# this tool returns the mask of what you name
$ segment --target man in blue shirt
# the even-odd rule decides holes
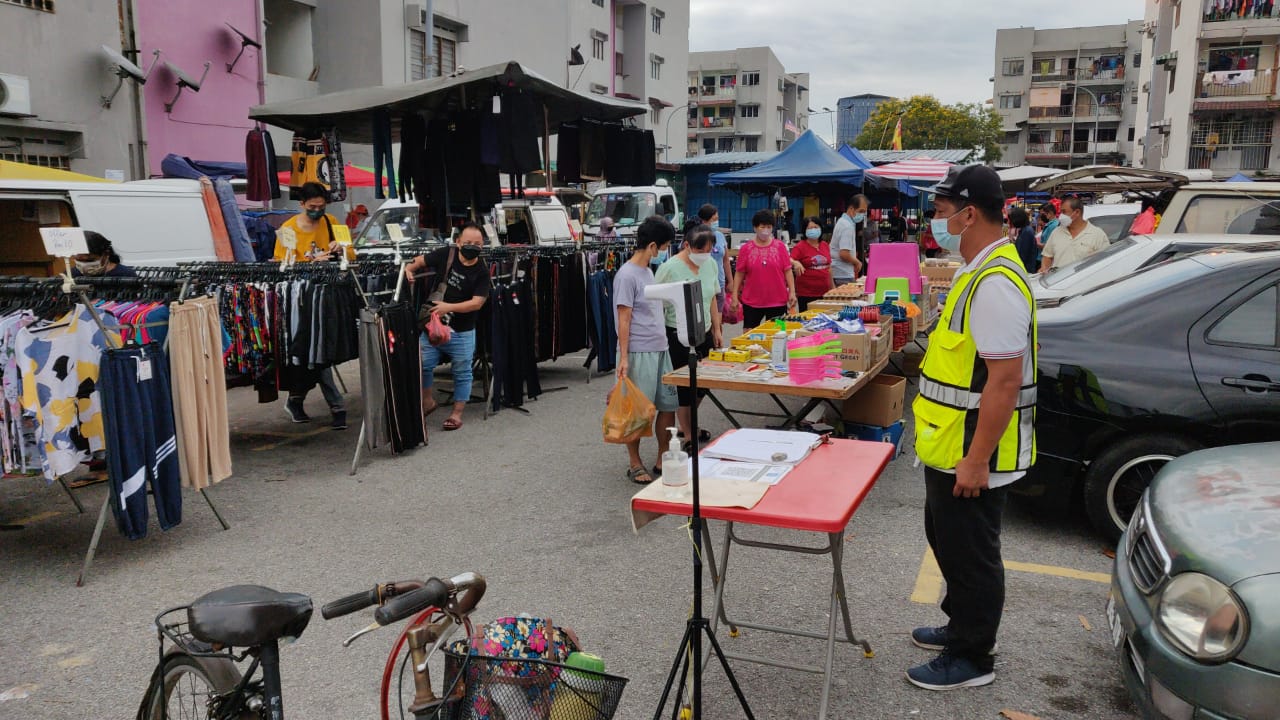
[[[727,275],[731,277],[732,273],[729,263],[727,252],[728,248],[725,236],[718,228],[718,209],[712,204],[707,203],[699,208],[698,216],[702,223],[710,227],[714,231],[715,241],[710,253],[717,268],[721,288],[725,288],[725,280]],[[723,298],[723,291],[717,295],[717,303],[721,302]]]
[[[1043,248],[1053,233],[1059,226],[1059,222],[1057,218],[1057,207],[1050,201],[1043,204],[1040,209],[1040,216],[1045,225],[1042,230],[1037,241],[1036,263],[1042,263],[1042,258]]]

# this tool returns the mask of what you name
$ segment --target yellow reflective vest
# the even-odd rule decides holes
[[[985,361],[979,357],[971,332],[969,315],[975,290],[984,279],[1000,273],[1012,280],[1024,296],[1031,310],[1027,352],[1023,356],[1023,368],[1021,388],[1013,414],[991,458],[991,472],[1010,472],[1026,470],[1032,466],[1036,457],[1034,429],[1037,343],[1035,304],[1023,266],[1014,245],[1006,243],[995,247],[978,267],[957,277],[949,293],[937,327],[930,335],[928,348],[922,365],[919,393],[913,403],[917,455],[926,466],[946,470],[954,469],[967,452],[976,430],[981,397],[987,380]]]

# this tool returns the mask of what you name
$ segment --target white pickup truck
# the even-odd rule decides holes
[[[655,186],[617,186],[600,189],[594,195],[588,209],[584,231],[587,236],[594,237],[599,235],[601,218],[608,217],[613,220],[615,229],[620,238],[633,238],[640,223],[654,214],[664,216],[678,229],[683,225],[683,219],[675,193],[665,180],[659,180]]]

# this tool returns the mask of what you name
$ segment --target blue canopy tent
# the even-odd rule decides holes
[[[789,146],[773,158],[752,167],[736,171],[711,174],[708,179],[710,186],[726,186],[744,192],[758,194],[784,189],[790,194],[792,188],[805,188],[808,192],[832,185],[861,186],[863,179],[863,169],[827,145],[811,130],[807,130]]]
[[[1238,172],[1233,176],[1226,180],[1226,182],[1254,182],[1253,179],[1243,174]]]

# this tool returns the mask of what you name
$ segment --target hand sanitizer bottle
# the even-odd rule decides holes
[[[671,434],[669,449],[662,455],[662,474],[661,481],[666,489],[666,496],[673,499],[680,497],[689,480],[689,456],[681,448],[676,427],[667,428]]]
[[[771,351],[771,367],[776,372],[786,372],[788,369],[788,361],[787,346],[788,336],[784,319],[777,320],[778,331],[773,335]]]

